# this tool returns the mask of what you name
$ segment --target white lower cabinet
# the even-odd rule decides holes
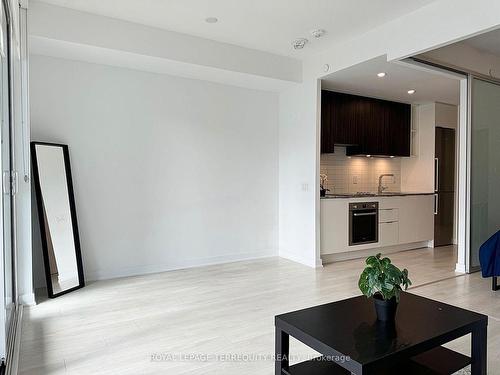
[[[395,221],[391,222],[383,222],[379,223],[379,246],[383,247],[384,246],[391,246],[399,244],[399,223]]]
[[[349,199],[323,199],[321,202],[321,231],[320,235],[321,247],[321,252],[328,253],[338,253],[347,251],[348,247],[349,215]]]
[[[421,242],[433,240],[434,234],[434,209],[433,195],[404,196],[345,199],[321,199],[321,254],[331,254],[362,250]],[[348,246],[349,228],[349,204],[353,202],[379,202],[379,239],[378,243],[354,246]]]

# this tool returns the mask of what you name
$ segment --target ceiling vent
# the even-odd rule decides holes
[[[308,39],[304,38],[297,38],[299,39],[294,40],[292,44],[294,49],[297,50],[303,49],[308,42]]]
[[[326,34],[326,31],[323,29],[315,29],[310,32],[313,37],[317,39],[320,38]]]

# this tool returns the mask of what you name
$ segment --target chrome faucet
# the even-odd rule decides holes
[[[394,177],[394,175],[392,174],[381,174],[379,177],[378,190],[378,194],[382,194],[388,187],[382,185],[382,181],[384,177]]]

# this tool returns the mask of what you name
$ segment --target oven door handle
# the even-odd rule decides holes
[[[364,216],[373,216],[378,214],[375,212],[370,212],[368,213],[353,213],[354,218],[355,217]]]

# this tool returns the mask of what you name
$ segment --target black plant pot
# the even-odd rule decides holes
[[[320,197],[325,197],[326,195],[326,193],[328,189],[320,189]]]
[[[398,304],[395,297],[394,297],[389,300],[385,300],[377,295],[373,297],[374,302],[378,321],[389,322],[394,322],[397,310]]]

